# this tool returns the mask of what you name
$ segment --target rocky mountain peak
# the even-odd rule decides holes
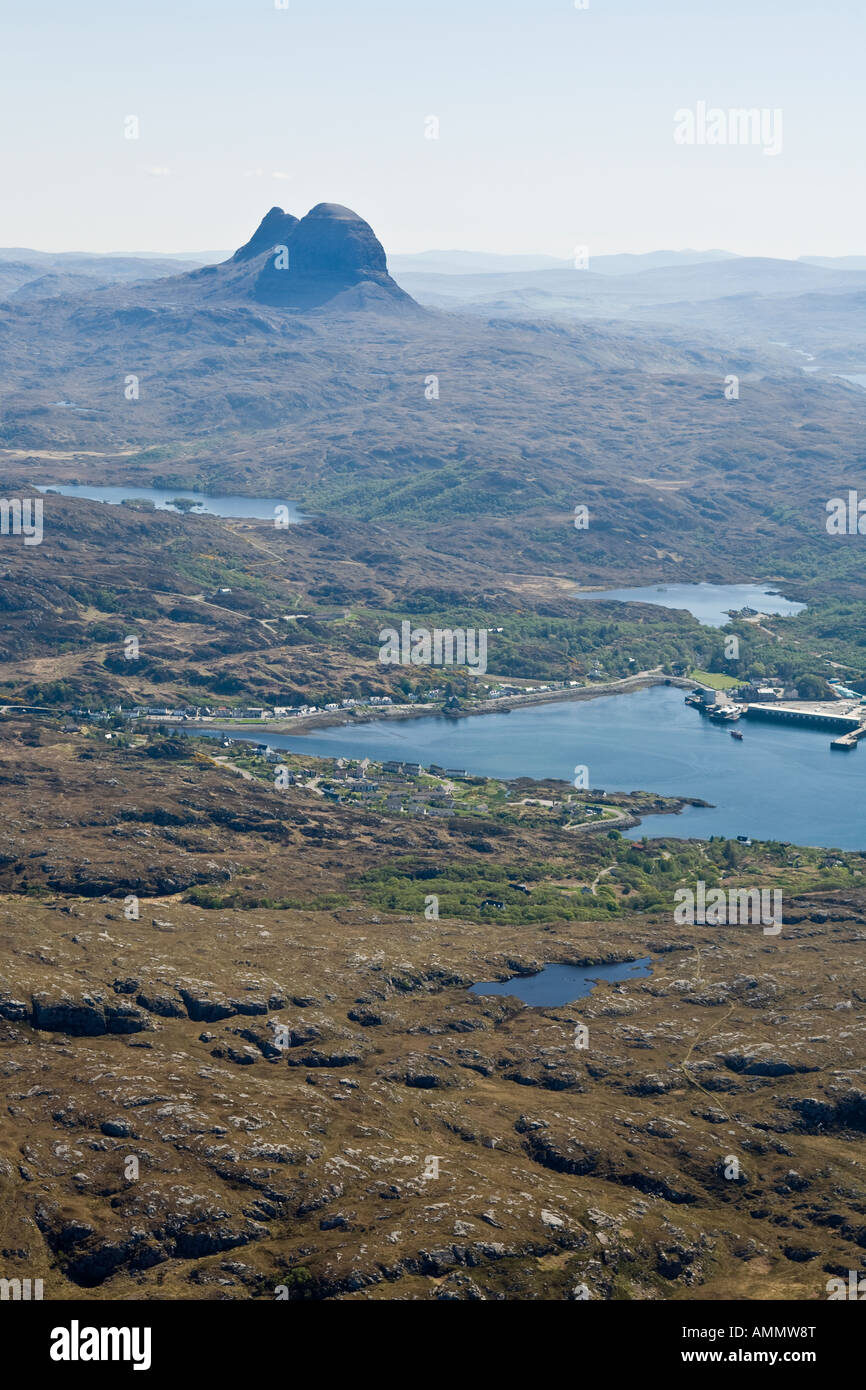
[[[250,247],[260,248],[249,252],[250,256],[273,251],[278,244],[288,247],[288,256],[267,254],[255,283],[252,296],[260,302],[283,307],[301,309],[317,308],[340,297],[345,308],[404,306],[414,306],[414,301],[398,287],[388,273],[385,251],[370,225],[354,211],[336,203],[319,203],[299,221],[293,220],[290,228],[273,215],[281,211],[272,208],[249,243],[233,259],[246,258]]]
[[[230,259],[230,263],[241,263],[252,259],[261,254],[272,250],[275,246],[287,243],[299,221],[297,217],[285,212],[282,208],[274,206],[267,213],[248,242],[239,248]]]

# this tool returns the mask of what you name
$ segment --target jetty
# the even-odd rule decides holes
[[[858,700],[842,700],[811,702],[801,701],[781,703],[751,703],[745,706],[744,713],[751,718],[772,719],[781,722],[804,724],[836,731],[836,735],[830,742],[831,750],[849,751],[855,749],[859,740],[866,735],[866,706]]]
[[[866,707],[849,701],[793,701],[784,703],[769,702],[749,703],[744,706],[743,713],[749,718],[769,719],[779,722],[795,723],[838,730],[851,734],[863,732],[866,725]]]
[[[686,697],[686,702],[696,707],[714,722],[732,723],[744,718],[759,719],[824,728],[837,734],[831,741],[831,749],[846,750],[856,748],[858,741],[866,736],[866,702],[859,696],[818,701],[768,699],[757,701],[738,701],[727,693],[703,688]]]
[[[866,736],[866,723],[858,728],[840,735],[831,741],[831,749],[849,750],[855,748],[860,738]]]

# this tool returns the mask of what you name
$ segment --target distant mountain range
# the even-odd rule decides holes
[[[468,274],[527,272],[538,270],[569,270],[574,268],[573,259],[542,255],[520,254],[510,255],[454,250],[391,255],[388,260],[393,273]],[[626,253],[591,257],[590,266],[593,273],[614,275],[625,274],[672,265],[688,265],[733,258],[733,254],[722,250],[695,251],[691,250],[676,251],[662,250],[638,254]]]
[[[547,255],[505,255],[447,249],[387,257],[372,228],[359,215],[339,205],[322,203],[300,219],[278,207],[270,209],[248,241],[234,253],[202,252],[195,256],[53,253],[18,248],[0,249],[0,299],[13,303],[89,300],[101,304],[174,305],[259,304],[294,312],[418,312],[417,305],[484,318],[651,323],[766,351],[782,346],[816,357],[827,369],[857,371],[866,366],[866,256],[805,256],[795,260],[740,256],[725,250],[673,250],[591,257],[587,269]]]
[[[721,337],[733,343],[764,348],[782,344],[803,352],[827,356],[827,365],[846,365],[850,371],[866,364],[866,326],[861,299],[866,289],[866,257],[789,260],[732,256],[726,253],[658,253],[647,256],[590,259],[589,269],[553,268],[472,271],[464,261],[459,270],[402,269],[412,258],[394,258],[393,267],[401,286],[424,306],[490,316],[529,319],[630,321],[672,324],[689,332]]]
[[[549,255],[517,254],[512,255],[458,250],[433,250],[419,253],[389,255],[389,267],[394,274],[419,273],[457,275],[574,269],[574,258],[557,258]],[[701,251],[686,249],[590,256],[587,268],[595,274],[612,275],[626,275],[664,267],[680,267],[721,261],[755,259],[720,249]],[[796,262],[823,266],[829,269],[866,270],[866,256],[823,257],[819,256],[800,256]]]
[[[20,248],[0,249],[0,299],[11,298],[19,294],[26,298],[49,298],[87,292],[106,284],[136,282],[163,277],[196,269],[200,263],[194,259],[76,253],[47,253]]]
[[[100,304],[175,305],[258,304],[293,312],[418,312],[418,305],[488,319],[492,316],[520,320],[623,321],[673,326],[687,333],[768,351],[783,346],[814,356],[830,369],[858,371],[866,365],[866,256],[802,257],[796,260],[739,256],[724,250],[674,250],[592,257],[586,270],[549,255],[506,255],[450,250],[387,257],[368,222],[344,206],[322,203],[300,219],[278,207],[270,209],[248,241],[234,253],[203,252],[197,257],[38,252],[16,247],[0,251],[0,302],[89,301]]]
[[[510,304],[522,311],[567,311],[589,317],[619,317],[659,305],[717,299],[733,295],[774,295],[812,292],[849,293],[866,287],[866,270],[839,270],[804,262],[757,258],[732,258],[718,261],[653,267],[631,274],[602,274],[593,269],[560,269],[519,272],[441,274],[402,271],[399,279],[421,301],[443,307],[474,307],[502,309]]]
[[[27,297],[56,292],[49,278],[63,276],[72,289],[72,277],[82,277],[81,289],[92,288],[92,280],[103,283],[128,282],[179,274],[229,261],[236,263],[251,246],[267,251],[270,238],[276,245],[276,227],[282,218],[284,227],[297,225],[298,219],[276,207],[268,213],[249,242],[237,252],[213,249],[186,253],[142,252],[85,253],[81,252],[47,252],[24,248],[0,248],[0,298],[14,292],[19,286],[45,280],[45,286]],[[734,261],[754,266],[807,265],[833,270],[866,272],[866,256],[802,256],[794,260],[746,257],[722,249],[698,250],[687,249],[591,256],[585,274],[624,277],[664,268],[678,269]],[[575,270],[574,260],[542,254],[504,254],[454,249],[389,255],[388,270],[399,279],[410,276],[486,276]],[[332,217],[337,205],[322,204],[307,215],[321,218],[323,209],[330,209]],[[342,209],[353,220],[357,215]]]

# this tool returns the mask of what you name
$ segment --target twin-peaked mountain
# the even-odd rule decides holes
[[[175,292],[181,282],[200,290],[203,298],[249,299],[261,304],[298,311],[311,310],[330,306],[337,310],[372,309],[418,309],[411,297],[401,290],[388,273],[384,248],[367,222],[352,210],[337,204],[320,203],[300,220],[277,206],[270,209],[249,241],[239,248],[229,260],[171,280]]]

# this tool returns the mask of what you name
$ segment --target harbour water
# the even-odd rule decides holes
[[[256,734],[244,736],[310,756],[397,759],[467,769],[470,773],[498,777],[550,777],[572,781],[576,766],[586,765],[591,787],[613,790],[648,790],[668,795],[698,798],[713,803],[713,809],[687,806],[681,814],[648,817],[630,834],[690,838],[738,835],[854,850],[866,849],[866,746],[848,753],[830,752],[830,731],[747,719],[738,724],[744,741],[732,740],[729,729],[709,721],[684,703],[684,689],[657,685],[631,693],[581,701],[563,701],[454,720],[437,717],[336,726],[305,735]]]

